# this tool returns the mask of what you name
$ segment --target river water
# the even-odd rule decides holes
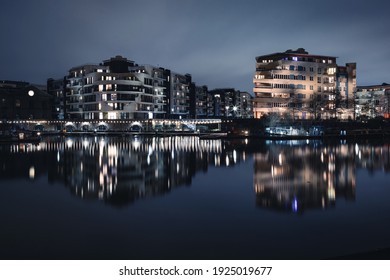
[[[197,137],[90,137],[61,137],[45,138],[38,145],[26,144],[0,144],[0,218],[1,222],[0,259],[329,259],[390,247],[390,185],[390,141],[339,141],[335,142],[311,141],[268,141],[257,139],[201,139]]]

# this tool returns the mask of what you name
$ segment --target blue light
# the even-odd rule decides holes
[[[292,208],[293,212],[297,212],[298,210],[298,202],[296,198],[295,197],[292,203]]]

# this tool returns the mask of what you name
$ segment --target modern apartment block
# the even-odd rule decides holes
[[[356,88],[356,63],[349,63],[345,66],[339,67],[336,62],[336,57],[332,56],[316,55],[309,54],[305,49],[300,48],[296,50],[290,50],[256,57],[256,70],[253,81],[254,85],[254,118],[260,118],[265,115],[275,113],[282,117],[296,119],[317,119],[336,118],[347,119],[353,117],[353,99]]]
[[[190,118],[198,119],[207,118],[207,102],[208,90],[207,86],[196,86],[193,82],[190,89],[190,93],[194,93],[195,94],[190,94]]]
[[[207,104],[207,116],[210,117],[237,118],[253,118],[252,97],[249,93],[245,92],[241,92],[232,88],[220,88],[209,91],[208,95]]]
[[[363,86],[358,86],[357,89],[355,101],[355,111],[357,119],[367,119],[381,117],[386,118],[390,118],[390,85],[385,83],[381,85]]]
[[[66,96],[66,110],[67,118],[72,119],[83,119],[87,120],[98,119],[137,119],[160,118],[166,115],[166,90],[165,83],[167,79],[165,75],[165,69],[146,65],[139,66],[132,61],[120,56],[116,56],[99,64],[88,64],[71,68],[67,77]]]
[[[239,110],[238,115],[241,118],[253,118],[253,97],[247,92],[240,92],[240,96],[238,110]]]
[[[177,119],[188,118],[190,113],[190,95],[194,95],[195,93],[189,91],[194,88],[191,86],[192,82],[192,78],[190,74],[183,75],[169,70],[166,71],[167,75],[167,117],[173,119]]]

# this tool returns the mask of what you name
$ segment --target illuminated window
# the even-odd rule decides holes
[[[108,112],[108,119],[117,119],[117,114],[114,112]]]
[[[328,71],[327,71],[329,75],[332,75],[336,73],[336,68],[334,67],[328,68]]]
[[[266,77],[263,75],[256,74],[255,77],[255,79],[263,79]]]

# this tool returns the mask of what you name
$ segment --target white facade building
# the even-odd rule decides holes
[[[336,61],[336,57],[320,55],[312,55],[301,48],[295,51],[291,50],[256,57],[256,70],[253,81],[254,85],[254,118],[260,118],[265,115],[275,113],[283,117],[296,119],[337,118],[335,117],[349,118],[348,114],[353,114],[353,109],[347,114],[345,109],[342,114],[338,114],[338,109],[341,103],[353,108],[353,102],[345,102],[349,97],[353,101],[354,91],[356,86],[356,63],[349,63],[345,68],[349,71],[345,71],[337,66]],[[343,73],[342,77],[347,79],[343,83],[351,83],[355,85],[347,88],[348,92],[340,93],[338,86],[339,73]]]
[[[73,119],[83,119],[87,120],[98,119],[142,119],[163,117],[166,112],[166,93],[164,69],[145,65],[139,66],[132,61],[126,59],[120,56],[117,56],[100,64],[87,64],[70,69],[67,79],[66,94],[66,113],[68,118]]]

